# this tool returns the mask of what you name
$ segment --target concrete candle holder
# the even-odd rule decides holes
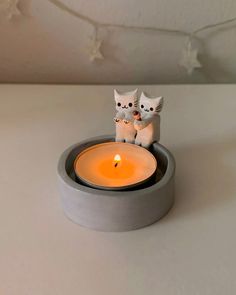
[[[115,141],[115,138],[110,136],[103,136],[86,140],[70,147],[61,155],[58,165],[58,175],[62,204],[66,216],[76,223],[89,228],[102,231],[125,231],[137,229],[151,224],[157,221],[167,213],[173,204],[174,200],[174,186],[175,164],[174,158],[166,148],[157,143],[153,143],[150,150],[157,159],[159,168],[156,173],[154,178],[142,185],[133,189],[120,191],[103,190],[92,188],[81,183],[77,180],[74,171],[74,162],[78,154],[87,148],[100,143]],[[160,178],[160,171],[162,175]]]

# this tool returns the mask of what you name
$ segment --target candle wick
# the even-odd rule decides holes
[[[117,167],[118,163],[117,161],[114,166],[115,167]]]

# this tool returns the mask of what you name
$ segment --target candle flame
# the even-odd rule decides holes
[[[117,163],[121,161],[121,158],[119,154],[116,154],[114,158],[114,161]]]
[[[114,158],[114,164],[115,162],[114,166],[115,168],[119,165],[118,164],[121,160],[121,158],[119,154],[116,154]]]

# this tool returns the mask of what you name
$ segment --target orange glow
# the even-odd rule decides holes
[[[155,157],[147,150],[136,145],[126,143],[110,142],[95,145],[86,149],[77,156],[74,165],[75,173],[81,181],[93,187],[106,188],[121,188],[131,186],[135,186],[139,183],[146,181],[155,172],[157,165]]]

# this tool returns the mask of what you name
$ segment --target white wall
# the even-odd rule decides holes
[[[102,50],[106,58],[102,62],[91,63],[86,49],[90,41],[89,39],[93,32],[91,27],[87,24],[58,9],[46,0],[20,0],[19,7],[23,13],[22,17],[15,16],[10,22],[0,19],[0,35],[1,39],[0,52],[0,82],[83,83],[147,83],[201,83],[236,82],[236,26],[227,26],[220,30],[214,29],[199,35],[204,40],[203,44],[197,44],[200,50],[200,59],[204,67],[194,72],[192,76],[188,76],[184,68],[178,65],[185,40],[184,37],[166,34],[159,34],[113,30],[103,33],[104,42]],[[122,24],[145,26],[153,26],[190,31],[207,24],[218,22],[236,16],[236,0],[151,0],[147,1],[139,0],[62,0],[74,9],[97,20]]]

